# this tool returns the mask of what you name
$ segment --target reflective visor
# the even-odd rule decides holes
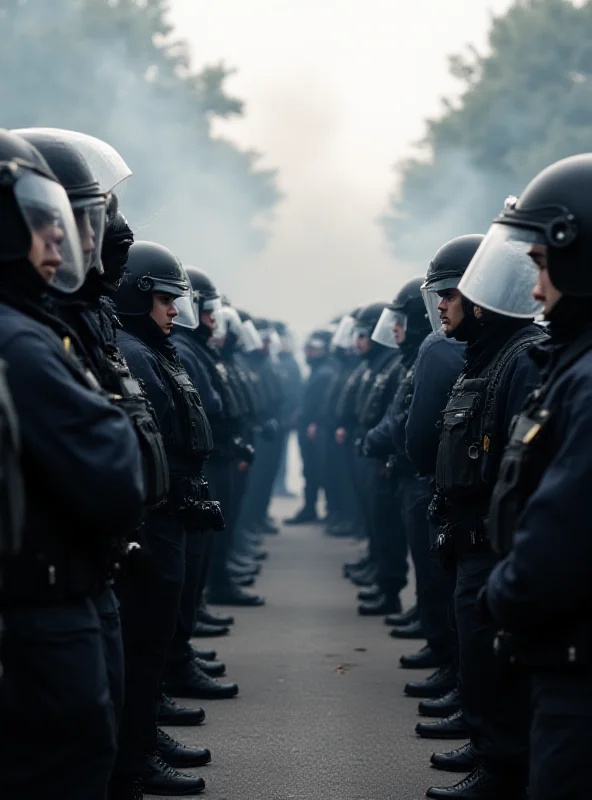
[[[215,312],[215,326],[213,334],[214,341],[221,344],[229,332],[233,334],[240,339],[242,324],[237,311],[230,306],[223,306],[220,310]]]
[[[398,346],[396,341],[395,334],[393,329],[396,324],[401,324],[406,330],[406,315],[385,307],[372,333],[372,340],[377,343],[393,349]]]
[[[351,349],[353,347],[354,335],[354,331],[356,323],[355,318],[350,315],[345,315],[340,321],[331,342],[332,347],[347,350]]]
[[[178,312],[178,316],[174,320],[174,324],[184,328],[195,329],[198,325],[198,320],[195,311],[195,307],[192,298],[189,294],[175,298],[174,304]]]
[[[421,291],[424,302],[432,329],[436,332],[440,330],[442,326],[438,309],[438,305],[440,301],[441,297],[438,293],[437,289],[431,287],[428,289],[422,287]],[[440,290],[445,292],[445,289]]]
[[[106,221],[106,201],[104,197],[92,197],[94,198],[81,199],[71,202],[85,262],[86,271],[95,268],[99,274],[103,274],[104,270],[101,260],[101,252]]]
[[[209,299],[204,298],[202,304],[202,310],[210,312],[218,312],[222,310],[223,306],[222,301],[220,297],[217,297]]]
[[[14,195],[32,236],[33,261],[40,264],[40,269],[52,287],[65,293],[73,293],[81,287],[85,278],[84,260],[76,224],[70,202],[64,188],[55,181],[30,171],[25,171],[14,184]]]
[[[242,323],[240,341],[243,348],[246,353],[262,350],[264,345],[260,335],[252,320],[248,319]]]
[[[494,223],[476,253],[457,287],[462,294],[475,304],[491,311],[514,318],[534,318],[542,309],[542,304],[532,297],[532,292],[537,281],[539,270],[530,254],[534,245],[545,245],[546,241],[543,233],[531,229],[504,224]]]

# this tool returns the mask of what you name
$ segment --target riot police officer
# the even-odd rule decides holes
[[[240,579],[241,568],[230,564],[236,518],[237,499],[235,487],[235,464],[240,459],[252,460],[252,449],[242,440],[242,406],[235,387],[220,353],[212,341],[217,322],[219,329],[225,320],[220,294],[211,280],[202,270],[189,266],[187,273],[197,300],[199,323],[195,330],[178,329],[173,336],[182,360],[200,392],[207,398],[209,414],[208,418],[212,427],[214,448],[205,469],[212,488],[212,494],[220,502],[226,523],[225,530],[207,541],[207,549],[203,556],[203,565],[200,577],[200,590],[204,589],[207,581],[209,598],[212,602],[235,605],[263,605],[263,599],[238,585],[235,579]],[[232,617],[217,617],[202,607],[198,617],[205,624],[232,624]]]
[[[319,413],[334,371],[334,366],[330,358],[329,348],[332,335],[330,331],[320,329],[312,332],[305,342],[305,356],[310,372],[303,389],[297,423],[298,439],[303,468],[304,484],[304,505],[290,518],[284,522],[289,525],[310,523],[319,521],[317,510],[319,492],[325,485],[325,454],[323,449],[324,439]],[[328,507],[330,498],[326,496]]]
[[[583,154],[560,161],[542,171],[528,185],[516,203],[509,203],[494,223],[459,288],[470,298],[501,313],[525,318],[540,310],[549,324],[550,337],[531,353],[542,374],[542,385],[529,398],[513,427],[492,499],[489,528],[493,544],[506,558],[494,568],[487,585],[486,604],[496,626],[504,631],[498,641],[498,656],[518,669],[527,668],[532,677],[532,713],[529,796],[533,800],[555,800],[588,796],[592,779],[589,745],[592,704],[590,593],[591,542],[587,523],[592,469],[592,321],[590,260],[592,253],[590,186],[592,179],[592,154]]]
[[[458,631],[462,717],[468,728],[473,749],[481,763],[464,780],[452,787],[428,789],[428,797],[440,798],[525,797],[526,788],[527,750],[526,731],[528,722],[526,689],[522,682],[500,674],[492,654],[495,625],[484,625],[477,612],[476,598],[497,561],[487,534],[486,524],[491,496],[512,418],[519,410],[529,391],[538,381],[538,373],[527,353],[528,347],[545,337],[529,317],[503,316],[491,310],[492,305],[486,302],[481,306],[461,293],[458,287],[433,291],[445,335],[467,342],[464,367],[454,385],[443,413],[441,436],[436,464],[436,495],[432,508],[441,528],[437,544],[439,558],[456,570],[455,617]]]
[[[284,401],[282,408],[283,417],[280,421],[282,434],[282,454],[274,489],[274,495],[280,497],[293,497],[286,484],[288,467],[288,442],[291,432],[294,428],[301,399],[303,387],[303,380],[300,365],[295,354],[295,339],[287,324],[281,321],[277,321],[273,324],[280,338],[281,348],[278,357],[278,369],[282,385]]]
[[[185,687],[177,685],[193,679],[198,668],[192,662],[193,653],[189,643],[194,623],[196,586],[192,582],[191,548],[187,549],[186,537],[200,536],[202,531],[222,525],[219,509],[209,501],[201,467],[212,449],[211,431],[197,392],[181,364],[169,337],[175,318],[190,327],[196,324],[189,281],[178,259],[167,249],[152,242],[137,242],[130,247],[125,274],[114,298],[123,328],[116,338],[134,376],[141,381],[154,409],[163,439],[168,464],[170,489],[165,503],[149,511],[139,537],[144,557],[135,567],[134,580],[123,585],[120,594],[124,630],[129,641],[126,651],[126,695],[122,719],[118,759],[112,786],[112,798],[129,797],[129,786],[139,779],[145,791],[180,795],[203,790],[203,780],[177,771],[157,754],[156,716],[162,675],[166,662],[172,695]],[[208,750],[170,753],[177,765],[195,766],[210,761]],[[189,594],[193,602],[180,604],[184,590]]]
[[[77,292],[85,278],[84,259],[74,216],[67,196],[39,152],[21,138],[3,131],[0,135],[1,188],[0,269],[0,352],[8,365],[8,380],[18,413],[22,439],[22,461],[27,500],[22,552],[6,560],[1,597],[6,632],[2,645],[3,678],[0,684],[0,787],[4,796],[95,798],[103,800],[116,749],[116,717],[99,614],[92,598],[105,588],[112,576],[112,538],[130,531],[138,524],[145,505],[137,439],[127,416],[100,391],[75,354],[76,334],[46,308],[43,299],[49,285],[63,292]],[[22,747],[34,729],[44,747]]]

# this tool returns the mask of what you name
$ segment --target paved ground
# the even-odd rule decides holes
[[[266,608],[236,610],[237,621],[230,636],[217,640],[197,640],[201,645],[216,646],[228,669],[228,678],[239,681],[240,693],[237,699],[204,703],[208,719],[202,727],[170,730],[180,741],[211,747],[214,763],[201,771],[207,785],[204,797],[221,800],[420,800],[429,785],[452,783],[454,777],[431,770],[427,763],[434,746],[449,749],[448,744],[418,739],[412,730],[417,721],[416,702],[401,694],[406,680],[428,674],[398,669],[398,657],[417,648],[418,642],[399,643],[389,637],[382,618],[361,619],[355,613],[355,589],[341,577],[341,565],[356,554],[356,544],[324,537],[319,527],[284,528],[281,535],[265,539],[271,555],[256,588],[268,598]],[[279,503],[273,508],[277,516],[286,516],[294,504]]]

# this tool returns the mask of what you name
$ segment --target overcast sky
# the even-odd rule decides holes
[[[391,299],[403,280],[422,271],[421,266],[400,263],[390,254],[376,219],[385,209],[393,185],[392,164],[411,154],[413,143],[423,135],[423,119],[438,112],[442,95],[454,96],[458,84],[447,74],[447,56],[464,50],[468,42],[484,49],[491,16],[510,7],[509,0],[246,0],[171,0],[171,20],[178,34],[191,42],[195,67],[222,60],[239,71],[228,81],[228,90],[246,102],[245,118],[218,125],[216,131],[245,147],[251,147],[265,154],[264,164],[279,168],[281,189],[287,194],[274,220],[272,237],[265,251],[237,267],[236,284],[221,287],[237,303],[257,312],[288,319],[302,331],[360,303]],[[426,265],[433,253],[425,253]]]

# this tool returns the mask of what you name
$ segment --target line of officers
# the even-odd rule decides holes
[[[216,679],[226,672],[215,651],[195,649],[192,637],[227,635],[234,618],[211,612],[204,601],[230,606],[262,606],[265,599],[249,590],[267,554],[261,548],[262,534],[278,532],[268,516],[270,497],[281,467],[300,377],[287,327],[234,310],[200,269],[184,268],[172,252],[156,243],[136,242],[113,190],[132,173],[119,154],[105,142],[78,132],[42,128],[0,132],[0,491],[0,609],[4,628],[0,648],[0,796],[31,800],[138,800],[146,794],[195,795],[204,789],[204,779],[182,769],[205,766],[212,759],[208,748],[182,746],[160,726],[199,725],[206,717],[202,708],[179,705],[173,698],[232,699],[239,686]]]
[[[319,487],[325,487],[329,516],[326,532],[333,536],[354,535],[367,540],[367,551],[357,562],[344,565],[344,573],[359,587],[360,615],[384,615],[393,638],[428,640],[418,652],[401,657],[402,668],[435,668],[426,679],[406,683],[405,694],[420,699],[418,713],[437,720],[420,722],[415,731],[424,738],[469,740],[459,748],[431,756],[433,768],[467,775],[450,786],[430,787],[429,798],[532,800],[582,800],[592,787],[592,534],[589,497],[592,486],[592,153],[557,161],[532,180],[519,199],[509,198],[487,235],[463,235],[444,244],[433,257],[426,276],[405,282],[392,303],[373,303],[341,319],[336,332],[325,329],[313,332],[307,352],[312,374],[305,387],[299,433],[306,477],[305,503],[295,522],[314,521]],[[414,565],[417,605],[403,613],[399,596],[407,581],[409,551]]]

